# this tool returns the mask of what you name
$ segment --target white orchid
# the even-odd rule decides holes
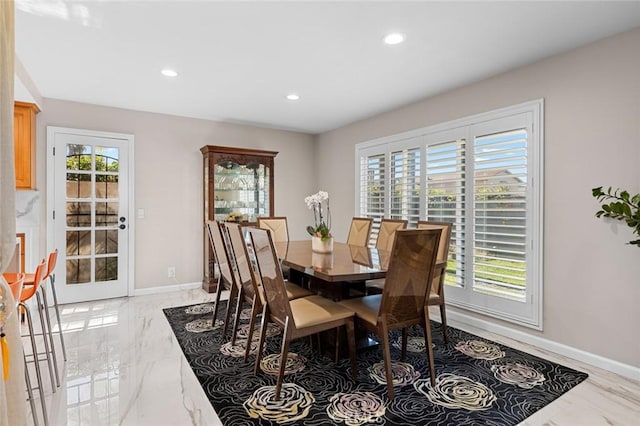
[[[319,192],[305,198],[305,202],[310,210],[313,210],[315,223],[315,226],[308,226],[307,231],[310,235],[320,237],[323,241],[330,237],[330,219],[329,194],[325,191],[319,191]],[[326,215],[327,221],[324,220],[322,205],[324,202],[326,206]]]

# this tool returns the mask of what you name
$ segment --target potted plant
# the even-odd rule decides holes
[[[623,221],[630,227],[633,228],[633,233],[640,237],[640,193],[631,196],[626,190],[621,191],[617,188],[614,192],[610,186],[605,192],[602,187],[592,188],[592,194],[602,205],[600,210],[596,212],[595,217],[605,217]],[[640,238],[630,241],[629,244],[640,247]]]
[[[329,196],[327,192],[323,191],[319,192],[305,198],[305,202],[310,210],[313,210],[314,216],[314,225],[306,228],[308,233],[312,236],[312,250],[321,253],[329,253],[333,251],[333,238],[330,230],[331,224],[331,218],[329,204]],[[326,210],[326,216],[323,211],[323,203]]]

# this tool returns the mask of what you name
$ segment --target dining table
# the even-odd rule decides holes
[[[317,293],[336,301],[356,295],[364,294],[365,282],[372,279],[385,278],[390,255],[388,251],[375,248],[350,245],[334,241],[332,253],[319,253],[312,251],[312,243],[310,239],[297,241],[276,242],[275,247],[282,265],[289,267],[290,281],[309,288]]]

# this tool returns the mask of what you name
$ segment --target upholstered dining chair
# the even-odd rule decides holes
[[[364,247],[368,245],[370,237],[371,230],[373,219],[369,218],[353,217],[351,223],[350,229],[348,234],[347,243],[348,245],[352,245]]]
[[[222,336],[225,336],[228,329],[232,303],[239,293],[239,285],[236,281],[234,273],[232,271],[232,265],[230,256],[219,224],[216,220],[210,221],[208,220],[206,225],[215,260],[219,270],[219,275],[214,298],[214,309],[212,319],[212,327],[215,327],[218,309],[220,303],[221,293],[224,290],[229,290],[230,294],[228,300]]]
[[[382,219],[380,225],[375,247],[382,250],[390,251],[393,245],[396,231],[402,229],[406,229],[408,221],[404,220]],[[364,290],[365,294],[380,293],[384,285],[385,279],[383,278],[366,281]]]
[[[285,242],[289,241],[288,227],[287,222],[287,217],[281,216],[282,217],[272,217],[258,217],[257,222],[258,228],[270,230],[272,233],[272,237],[274,242]]]
[[[257,316],[262,310],[264,303],[265,297],[262,289],[262,285],[252,265],[251,259],[251,255],[245,242],[244,233],[242,228],[239,224],[230,222],[224,224],[229,240],[234,258],[236,280],[240,285],[240,293],[238,297],[240,302],[237,306],[233,329],[232,345],[235,341],[237,331],[241,305],[243,301],[251,305],[251,310],[249,327],[244,359],[246,361],[250,352],[251,342]],[[313,293],[294,284],[286,282],[285,284],[288,299],[291,300],[312,295]]]
[[[275,216],[271,217],[258,217],[257,222],[258,228],[265,229],[271,231],[273,240],[275,242],[288,242],[289,240],[287,217],[283,216]],[[282,270],[285,278],[290,278],[290,268],[281,265]]]
[[[390,251],[393,245],[395,237],[396,231],[402,229],[406,229],[408,221],[406,220],[382,219],[380,223],[380,227],[378,231],[375,247],[383,250]]]
[[[389,399],[394,399],[389,332],[398,329],[403,329],[402,338],[402,360],[406,355],[406,328],[420,323],[424,329],[427,355],[429,364],[431,384],[435,387],[435,370],[432,345],[432,337],[428,309],[425,304],[425,299],[430,289],[440,235],[440,231],[411,229],[398,231],[391,251],[386,283],[381,294],[343,300],[339,303],[346,308],[355,312],[357,322],[381,338],[386,380]]]
[[[433,275],[433,281],[431,287],[431,291],[426,300],[427,306],[439,306],[443,334],[445,343],[449,342],[448,337],[444,291],[444,284],[448,261],[452,227],[452,224],[448,222],[441,222],[419,221],[417,225],[417,229],[435,229],[441,232],[440,240],[437,253],[436,266]]]
[[[266,298],[262,316],[262,323],[258,348],[254,369],[254,374],[258,373],[264,345],[268,320],[270,320],[283,330],[279,369],[275,392],[275,400],[280,400],[280,393],[284,376],[289,345],[292,340],[327,330],[346,326],[351,363],[352,375],[355,381],[357,375],[354,322],[353,311],[321,296],[315,295],[293,300],[288,299],[282,273],[278,263],[278,259],[271,234],[265,230],[256,228],[248,228]]]

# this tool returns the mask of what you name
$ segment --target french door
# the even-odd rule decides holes
[[[131,170],[133,150],[133,135],[128,135],[55,127],[47,127],[48,163],[48,239],[53,248],[58,248],[58,259],[56,267],[56,288],[61,304],[126,296],[131,293],[129,282],[133,278],[130,269],[133,232],[131,228],[132,190]]]

